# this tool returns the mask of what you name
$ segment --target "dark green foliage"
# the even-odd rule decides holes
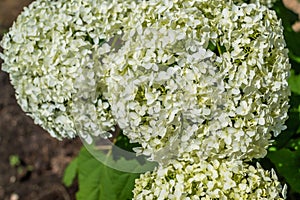
[[[137,143],[130,143],[129,138],[124,135],[123,134],[121,130],[120,133],[116,138],[116,140],[115,145],[125,150],[132,152],[134,152],[132,148],[139,147],[141,146]]]
[[[296,75],[294,70],[291,70],[291,72],[289,80],[289,85],[292,92],[296,94],[300,95],[300,75]]]
[[[277,171],[280,175],[284,177],[289,184],[292,190],[296,191],[296,192],[300,193],[300,152],[299,148],[297,151],[292,151],[286,148],[281,149],[273,152],[269,152],[268,155],[269,159],[274,163]],[[299,139],[298,142],[298,146],[300,142],[300,140]]]
[[[292,30],[292,26],[298,19],[298,18],[297,14],[296,14],[284,7],[282,1],[277,1],[277,2],[274,7],[274,9],[281,20],[284,27],[284,34],[286,42],[290,52],[290,58],[295,61],[299,63],[300,55],[300,50],[299,52],[300,46],[300,33],[297,33]]]
[[[106,165],[99,161],[84,148],[82,148],[77,158],[70,163],[65,172],[64,176],[63,181],[66,186],[70,186],[76,177],[78,178],[79,190],[76,195],[76,199],[81,200],[126,200],[132,198],[132,191],[134,187],[135,179],[139,177],[139,174],[135,173],[121,172],[111,168],[107,167]],[[118,159],[120,160],[114,161],[118,165],[128,166],[128,168],[134,169],[142,167],[136,160],[127,160],[123,158]],[[105,154],[101,155],[108,158],[106,159],[112,159]]]

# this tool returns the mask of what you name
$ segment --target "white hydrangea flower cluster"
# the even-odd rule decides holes
[[[140,178],[136,180],[136,185],[133,191],[134,195],[134,199],[143,200],[150,200],[155,199],[162,200],[166,199],[171,200],[199,200],[220,199],[224,200],[231,199],[241,200],[242,199],[264,200],[275,199],[280,200],[286,198],[286,186],[282,187],[279,182],[277,176],[273,170],[270,172],[263,169],[258,163],[256,167],[246,164],[241,161],[230,161],[213,159],[215,160],[209,161],[200,160],[198,163],[185,161],[176,161],[166,167],[158,167],[152,172],[148,172],[140,176]]]
[[[274,12],[262,5],[267,3],[245,4],[238,1],[208,0],[154,0],[135,2],[119,0],[106,1],[98,0],[37,0],[24,11],[0,43],[5,52],[0,55],[4,61],[3,70],[9,72],[21,107],[54,137],[61,138],[79,135],[90,141],[92,136],[108,137],[117,123],[132,142],[137,142],[142,145],[136,151],[158,161],[160,165],[154,172],[144,174],[136,182],[134,193],[136,199],[284,199],[286,188],[281,187],[274,172],[264,171],[259,164],[256,168],[243,161],[264,157],[272,136],[276,136],[285,128],[284,123],[287,118],[289,90],[287,80],[290,67],[284,41],[281,23]]]
[[[53,136],[58,138],[73,137],[78,134],[83,135],[90,134],[104,137],[109,136],[109,131],[114,129],[115,121],[111,115],[110,106],[105,96],[107,89],[105,84],[102,80],[104,75],[99,63],[98,57],[94,56],[94,52],[104,51],[108,45],[104,45],[99,49],[100,44],[107,41],[116,34],[120,34],[122,25],[121,19],[125,18],[130,9],[135,8],[135,3],[130,1],[116,0],[109,1],[95,0],[60,0],[56,1],[42,0],[37,0],[22,12],[10,30],[8,34],[4,35],[1,45],[5,52],[0,56],[4,61],[2,69],[10,74],[11,81],[15,88],[18,101],[24,111],[28,113],[37,123],[43,127]]]
[[[131,140],[142,144],[141,153],[149,155],[161,165],[152,172],[148,172],[137,179],[134,191],[134,199],[181,199],[286,199],[286,186],[281,186],[274,171],[266,171],[259,164],[255,167],[244,162],[253,158],[264,157],[272,135],[276,136],[285,128],[284,123],[287,117],[289,91],[287,81],[290,66],[284,41],[281,23],[274,12],[259,4],[235,4],[231,2],[196,0],[188,1],[154,1],[143,2],[133,15],[132,30],[126,31],[122,39],[125,43],[116,54],[111,54],[103,62],[113,66],[108,79],[109,90],[114,91],[112,97],[112,112],[124,132]]]
[[[272,135],[276,136],[285,128],[284,123],[287,118],[288,102],[289,93],[287,79],[290,67],[282,31],[282,26],[275,13],[263,6],[252,4],[235,5],[231,2],[216,0],[212,1],[200,0],[187,1],[181,0],[163,1],[154,0],[141,2],[130,16],[122,39],[125,43],[116,53],[112,53],[103,59],[104,66],[110,69],[107,81],[111,97],[112,112],[119,125],[132,142],[138,142],[143,146],[137,151],[150,156],[154,160],[161,162],[178,157],[188,157],[191,152],[196,152],[200,158],[227,158],[248,159],[264,157]]]

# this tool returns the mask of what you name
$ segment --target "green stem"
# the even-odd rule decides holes
[[[121,131],[121,130],[117,124],[115,127],[115,131],[113,135],[112,142],[114,145],[117,141],[117,138]],[[104,162],[106,162],[108,158],[109,158],[112,153],[112,149],[113,148],[109,149],[108,153],[106,155],[106,161]]]
[[[216,43],[217,47],[217,48],[219,55],[223,55],[222,54],[221,48],[218,42]]]

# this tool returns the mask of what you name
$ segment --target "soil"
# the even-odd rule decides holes
[[[75,194],[77,190],[76,184],[67,189],[61,182],[64,170],[67,165],[78,152],[82,145],[80,139],[59,141],[51,137],[48,133],[38,126],[33,123],[33,120],[24,113],[16,102],[14,89],[10,83],[8,75],[0,70],[0,200],[70,200],[75,199]],[[3,33],[6,32],[18,15],[22,10],[24,6],[28,5],[33,0],[0,0],[0,40]],[[13,159],[15,159],[16,163],[12,163]]]

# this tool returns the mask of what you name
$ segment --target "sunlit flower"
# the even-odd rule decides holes
[[[141,175],[140,178],[135,180],[134,199],[141,200],[151,199],[170,200],[189,200],[212,199],[238,199],[251,199],[255,200],[264,199],[276,199],[278,200],[286,198],[286,186],[282,187],[278,180],[277,176],[273,170],[269,171],[265,170],[257,163],[256,167],[237,161],[216,160],[208,161],[202,160],[198,162],[188,161],[175,161],[171,164],[165,167],[160,166],[153,171]]]
[[[112,108],[112,114],[131,141],[140,143],[142,147],[135,150],[140,153],[151,156],[151,159],[161,162],[178,157],[187,157],[189,153],[196,151],[199,156],[204,159],[210,157],[223,158],[227,157],[243,159],[248,159],[264,157],[272,135],[276,136],[285,128],[283,124],[287,118],[288,102],[289,93],[287,79],[290,67],[281,24],[275,13],[264,6],[253,4],[236,5],[231,2],[218,0],[210,1],[201,0],[187,1],[182,0],[172,1],[160,1],[153,0],[140,3],[126,21],[127,25],[121,39],[124,43],[118,51],[111,53],[102,60],[104,68],[108,69],[109,75],[106,81],[111,95],[110,100]]]
[[[105,74],[99,66],[99,58],[93,55],[96,51],[98,57],[101,52],[105,53],[109,47],[100,44],[107,42],[116,34],[120,32],[122,24],[120,19],[124,18],[128,10],[135,6],[135,2],[115,0],[111,1],[85,0],[59,0],[55,1],[37,0],[22,12],[8,33],[4,35],[1,45],[4,51],[1,57],[4,61],[2,69],[10,74],[11,81],[15,88],[17,99],[23,110],[33,118],[35,122],[43,127],[53,136],[58,138],[73,137],[78,134],[86,137],[90,134],[104,137],[109,136],[109,131],[114,129],[115,122],[111,115],[110,106],[105,96],[106,86],[102,80]]]

